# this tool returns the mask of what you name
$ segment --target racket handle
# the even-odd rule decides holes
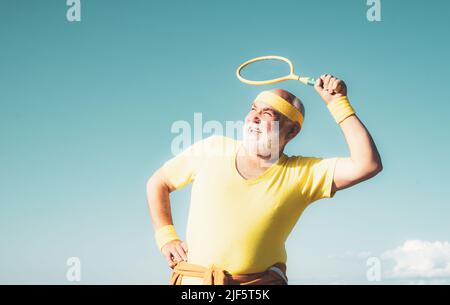
[[[308,77],[300,77],[299,80],[301,82],[305,84],[305,85],[314,86],[316,81],[316,79]]]

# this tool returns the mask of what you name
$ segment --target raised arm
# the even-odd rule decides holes
[[[336,165],[333,182],[332,193],[352,186],[375,176],[383,169],[381,159],[375,144],[370,134],[363,124],[355,114],[349,116],[339,123],[349,148],[351,156],[343,158],[339,158]],[[320,77],[315,84],[315,88],[326,104],[327,106],[332,102],[347,96],[347,88],[345,82],[327,74]]]

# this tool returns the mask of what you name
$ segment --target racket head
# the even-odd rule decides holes
[[[257,57],[247,61],[240,65],[236,71],[236,75],[239,80],[244,83],[251,85],[267,85],[276,83],[288,80],[299,80],[299,76],[294,74],[294,68],[292,62],[288,59],[284,57],[272,55],[267,56]],[[244,68],[252,64],[268,60],[274,60],[283,62],[288,64],[289,68],[289,72],[287,75],[279,77],[263,80],[250,80],[243,77],[241,73]]]

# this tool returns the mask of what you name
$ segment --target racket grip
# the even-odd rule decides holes
[[[316,79],[308,77],[301,77],[300,76],[299,81],[306,85],[313,86],[315,85]]]
[[[307,83],[307,85],[314,86],[315,86],[316,80],[317,79],[312,78],[308,78]]]

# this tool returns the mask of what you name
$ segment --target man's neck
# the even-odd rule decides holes
[[[272,154],[266,155],[249,153],[244,146],[241,146],[241,147],[238,152],[238,156],[242,158],[248,165],[254,168],[256,167],[267,168],[276,163],[283,152],[283,148],[277,153],[279,154]]]

